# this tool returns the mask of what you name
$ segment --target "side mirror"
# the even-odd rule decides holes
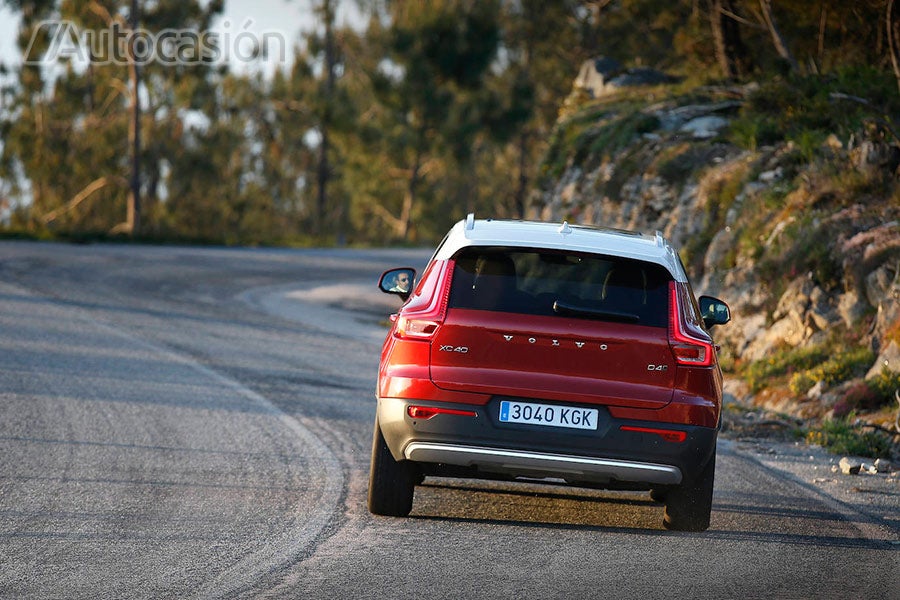
[[[414,287],[416,272],[414,268],[395,268],[387,271],[383,273],[379,281],[378,286],[383,293],[399,295],[404,301],[409,298]]]
[[[727,304],[718,298],[707,296],[701,296],[699,299],[699,306],[704,325],[708,330],[714,326],[727,324],[731,319],[731,315],[730,310]]]

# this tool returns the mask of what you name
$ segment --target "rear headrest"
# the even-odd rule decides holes
[[[646,305],[647,299],[647,275],[644,269],[638,268],[633,268],[615,267],[608,272],[605,278],[601,297],[605,301],[610,293],[615,293],[616,290],[627,289],[642,293],[641,303]]]
[[[516,276],[516,269],[514,261],[507,255],[494,254],[480,255],[476,262],[475,269],[476,277],[482,275],[505,276]]]

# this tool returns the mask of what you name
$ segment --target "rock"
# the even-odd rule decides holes
[[[839,463],[840,472],[846,475],[858,475],[862,467],[861,462],[855,460],[847,457],[842,457]]]
[[[843,144],[840,140],[836,135],[832,133],[827,138],[824,145],[834,151],[843,149]]]
[[[807,398],[813,400],[821,397],[826,389],[826,384],[822,381],[818,381],[807,393]]]
[[[864,378],[869,379],[880,375],[883,369],[895,372],[900,372],[900,346],[894,341],[890,341],[881,351],[877,359]]]
[[[897,347],[896,339],[891,349],[891,333],[900,321],[900,260],[896,261],[887,261],[880,267],[866,277],[866,295],[869,301],[877,310],[873,334],[878,343],[874,346],[874,350],[881,354],[867,378],[880,371],[883,365],[894,371],[900,372],[900,348]]]
[[[692,119],[680,127],[679,131],[691,134],[695,138],[703,139],[716,137],[720,131],[729,125],[729,120],[715,115],[710,115]]]
[[[560,199],[564,205],[571,204],[576,195],[577,191],[577,182],[571,182],[564,187],[560,193]]]
[[[736,354],[743,356],[749,360],[755,360],[764,357],[769,347],[754,343],[761,339],[766,330],[766,319],[764,314],[757,313],[746,315],[740,315],[735,321],[731,330],[725,330],[721,335],[732,342]]]
[[[865,140],[850,152],[850,159],[855,168],[863,172],[894,171],[900,163],[900,152],[894,145],[878,141]]]
[[[780,166],[776,168],[768,171],[761,172],[758,178],[761,182],[765,183],[770,184],[776,181],[783,179],[784,173],[784,169]]]
[[[628,69],[626,72],[611,79],[608,84],[609,87],[625,87],[648,86],[675,83],[677,79],[667,74],[652,68],[642,67]]]
[[[825,312],[821,312],[818,308],[814,308],[808,313],[811,324],[821,331],[826,331],[832,326],[832,321],[830,317],[830,313]]]
[[[849,291],[839,296],[838,304],[838,311],[841,317],[848,328],[851,328],[865,315],[868,305],[860,300],[855,291]]]
[[[823,304],[827,304],[828,298],[827,294],[818,286],[814,286],[809,295],[810,302],[815,306],[818,306]]]
[[[708,247],[704,260],[704,271],[711,274],[719,269],[728,268],[725,264],[725,259],[729,252],[733,251],[735,240],[735,235],[733,231],[730,227],[726,227],[715,234]]]
[[[794,311],[784,318],[777,321],[770,326],[764,337],[768,347],[767,351],[783,343],[793,347],[796,347],[803,343],[813,332],[808,330],[804,323],[800,320]]]
[[[666,131],[677,131],[686,123],[694,120],[713,115],[717,113],[734,114],[743,106],[742,102],[727,101],[726,102],[695,104],[675,107],[669,106],[657,106],[653,112],[659,120],[661,130]],[[713,157],[712,162],[716,164],[722,163],[725,157]]]
[[[622,71],[622,65],[614,59],[601,56],[585,61],[580,68],[579,73],[574,82],[574,87],[589,92],[593,98],[599,97],[606,93],[608,81]]]
[[[877,307],[884,304],[898,304],[897,300],[900,299],[900,271],[894,263],[888,261],[877,269],[866,276],[865,285],[867,299],[871,305]]]
[[[780,298],[776,308],[773,314],[773,318],[777,320],[786,317],[792,317],[798,324],[802,324],[804,320],[803,315],[811,303],[811,295],[814,285],[807,279],[795,279],[788,286]]]
[[[893,465],[888,461],[884,459],[877,459],[874,464],[877,473],[889,473],[893,471]]]

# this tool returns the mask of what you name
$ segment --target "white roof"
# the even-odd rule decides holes
[[[659,264],[666,268],[676,281],[686,282],[687,278],[674,249],[657,231],[655,235],[648,235],[638,232],[599,227],[528,221],[477,219],[471,213],[467,218],[455,224],[435,253],[434,259],[443,260],[449,259],[461,249],[470,246],[492,246],[555,249],[625,257]]]

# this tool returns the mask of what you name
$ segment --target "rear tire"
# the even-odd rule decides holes
[[[368,510],[374,514],[388,516],[405,517],[410,513],[412,506],[415,484],[417,473],[413,464],[408,461],[396,461],[389,450],[376,418],[374,430],[368,493]]]
[[[664,527],[671,530],[699,532],[709,528],[713,493],[716,457],[714,451],[711,457],[701,472],[692,484],[679,486],[668,490],[665,495],[665,504]]]

